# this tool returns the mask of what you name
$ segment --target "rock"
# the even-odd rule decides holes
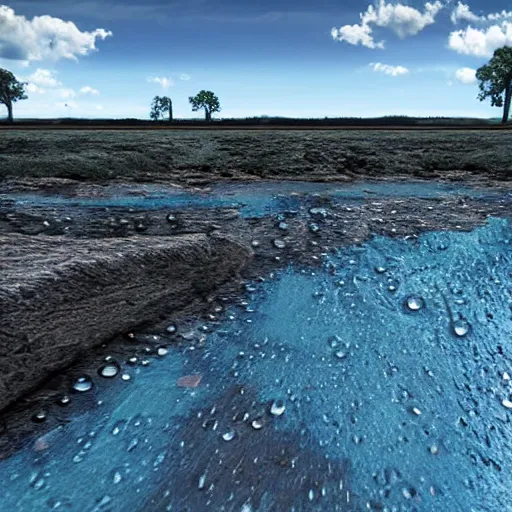
[[[25,235],[11,234],[7,236],[0,235],[0,258],[2,270],[0,279],[0,410],[39,384],[52,373],[69,365],[83,351],[106,342],[117,334],[127,332],[144,322],[159,320],[160,316],[175,312],[189,303],[199,294],[208,292],[238,273],[250,258],[250,249],[228,237],[199,234],[169,237],[134,236],[130,238],[84,239],[72,239],[58,236],[33,238]]]

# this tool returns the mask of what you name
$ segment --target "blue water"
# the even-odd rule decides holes
[[[364,510],[493,512],[512,510],[512,412],[502,401],[511,399],[512,351],[512,225],[506,220],[490,219],[485,226],[468,233],[427,233],[416,241],[379,238],[328,257],[322,269],[289,268],[250,289],[247,307],[233,307],[222,314],[222,322],[207,326],[205,346],[170,344],[168,355],[145,367],[122,366],[132,380],[94,378],[96,387],[85,396],[95,404],[79,413],[82,396],[73,397],[74,420],[46,435],[47,451],[36,454],[32,443],[8,460],[0,461],[1,510],[6,512],[61,509],[87,511],[150,510],[195,511],[325,511]],[[177,388],[180,376],[201,374],[199,388]],[[268,413],[273,400],[282,400],[286,411],[279,417]],[[411,297],[423,307],[413,312],[406,304]],[[197,324],[196,339],[201,336],[203,324]],[[56,406],[48,414],[59,414]]]
[[[142,185],[135,188],[143,192],[147,195],[131,195],[129,187],[106,188],[105,192],[107,196],[100,197],[72,198],[56,195],[26,194],[0,194],[0,205],[2,200],[13,200],[17,206],[76,207],[119,207],[143,209],[182,208],[238,208],[242,217],[261,217],[282,212],[288,209],[297,209],[304,201],[302,195],[318,194],[329,197],[334,202],[359,202],[375,196],[382,197],[413,197],[429,199],[449,195],[467,195],[477,199],[495,200],[499,198],[510,200],[512,196],[496,191],[461,186],[456,184],[433,182],[377,182],[341,184],[293,182],[270,182],[266,183],[249,183],[214,186],[209,192],[195,192],[188,190],[166,188],[153,185]]]

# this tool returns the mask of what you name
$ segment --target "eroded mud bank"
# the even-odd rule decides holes
[[[56,371],[70,364],[82,352],[143,323],[158,321],[161,315],[179,310],[199,296],[206,294],[220,284],[237,274],[250,258],[251,250],[227,236],[210,236],[203,234],[148,238],[137,237],[104,239],[100,241],[59,237],[32,237],[12,233],[8,236],[0,236],[0,349],[0,410]]]

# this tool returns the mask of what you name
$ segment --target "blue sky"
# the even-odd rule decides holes
[[[149,117],[150,102],[155,95],[169,95],[173,100],[175,117],[194,118],[187,98],[205,88],[217,93],[223,110],[217,117],[243,117],[257,115],[276,115],[297,117],[406,115],[423,116],[433,115],[495,117],[502,115],[499,109],[478,101],[474,70],[489,60],[495,48],[512,43],[512,12],[507,12],[506,1],[475,0],[467,4],[456,1],[422,1],[300,0],[244,0],[123,0],[13,0],[4,4],[0,1],[0,64],[28,83],[29,99],[15,104],[17,117]]]

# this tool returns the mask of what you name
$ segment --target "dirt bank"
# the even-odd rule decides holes
[[[109,181],[174,183],[184,185],[204,185],[223,180],[285,179],[317,181],[349,181],[366,178],[439,178],[449,180],[464,178],[468,181],[486,183],[493,180],[508,180],[512,175],[512,168],[507,149],[512,141],[512,134],[509,130],[495,131],[392,131],[312,131],[304,130],[282,131],[188,131],[144,130],[122,131],[109,130],[37,131],[2,131],[0,150],[0,192],[13,188],[24,178],[35,186],[41,185],[40,178],[63,178],[97,183]]]
[[[251,251],[240,243],[227,237],[198,234],[169,237],[139,237],[92,240],[10,234],[0,237],[0,348],[0,409],[5,407],[56,371],[70,364],[81,353],[143,323],[158,321],[171,311],[175,313],[199,296],[203,296],[239,272],[249,259]]]

